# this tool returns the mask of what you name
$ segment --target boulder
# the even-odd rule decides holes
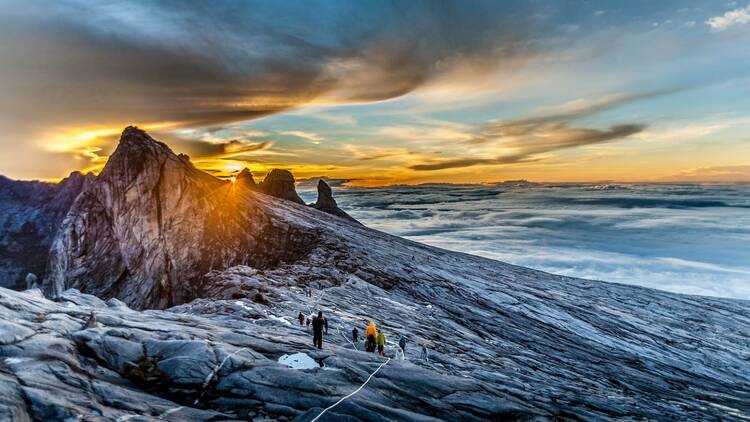
[[[333,197],[332,191],[329,185],[324,180],[320,179],[318,182],[317,189],[318,193],[317,200],[314,204],[311,204],[312,207],[319,210],[345,219],[358,224],[362,224],[338,207],[337,203]]]
[[[273,169],[265,178],[260,185],[260,190],[264,193],[279,198],[288,200],[300,204],[305,204],[303,200],[298,196],[295,186],[295,179],[290,171],[282,169]]]

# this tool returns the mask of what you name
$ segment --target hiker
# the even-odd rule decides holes
[[[421,345],[422,347],[420,358],[425,361],[428,361],[428,354],[426,342]]]
[[[394,360],[401,360],[401,361],[405,360],[405,357],[402,349],[400,348],[397,349]]]
[[[322,349],[322,341],[324,322],[322,311],[319,311],[317,317],[313,318],[312,324],[313,328],[313,340],[314,344],[318,349]]]
[[[38,283],[38,277],[33,273],[28,273],[25,279],[27,289],[39,288]]]
[[[324,323],[325,334],[328,335],[328,322],[326,318],[323,319]]]
[[[353,343],[357,343],[359,339],[359,332],[357,328],[355,326],[352,331],[352,339]]]
[[[298,317],[299,324],[300,326],[304,326],[305,321],[305,317],[303,313],[300,310]]]
[[[370,352],[374,352],[375,350],[377,331],[374,321],[372,321],[369,325],[366,330],[366,351]]]
[[[403,353],[405,357],[406,337],[402,334],[400,337],[399,341],[398,343],[402,353]]]
[[[381,330],[380,330],[377,337],[377,345],[378,353],[380,356],[384,356],[384,350],[386,342],[386,339],[383,331]]]
[[[89,318],[85,324],[83,329],[87,329],[96,328],[97,326],[97,322],[96,317],[94,312],[92,311],[90,314]]]

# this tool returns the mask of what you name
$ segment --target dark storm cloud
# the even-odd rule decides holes
[[[519,53],[529,47],[515,36],[511,19],[506,17],[510,5],[487,2],[462,3],[409,1],[361,3],[320,1],[303,8],[291,3],[263,2],[91,2],[65,1],[50,3],[23,2],[16,7],[9,5],[0,17],[0,79],[4,94],[0,110],[15,125],[35,120],[37,125],[78,125],[107,122],[173,121],[186,126],[204,126],[257,118],[292,108],[328,94],[340,101],[375,101],[406,94],[460,62],[487,63]]]

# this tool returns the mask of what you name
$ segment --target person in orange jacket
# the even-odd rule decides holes
[[[376,326],[374,322],[375,321],[371,321],[368,327],[367,327],[365,336],[366,340],[366,351],[371,352],[375,351],[377,332]]]

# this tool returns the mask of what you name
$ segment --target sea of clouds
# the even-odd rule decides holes
[[[417,241],[452,250],[474,254],[558,274],[643,286],[681,293],[750,299],[750,185],[564,185],[517,183],[504,183],[493,185],[431,185],[360,188],[334,186],[335,197],[342,208],[370,227]],[[312,184],[300,184],[300,194],[308,203],[316,200]]]

